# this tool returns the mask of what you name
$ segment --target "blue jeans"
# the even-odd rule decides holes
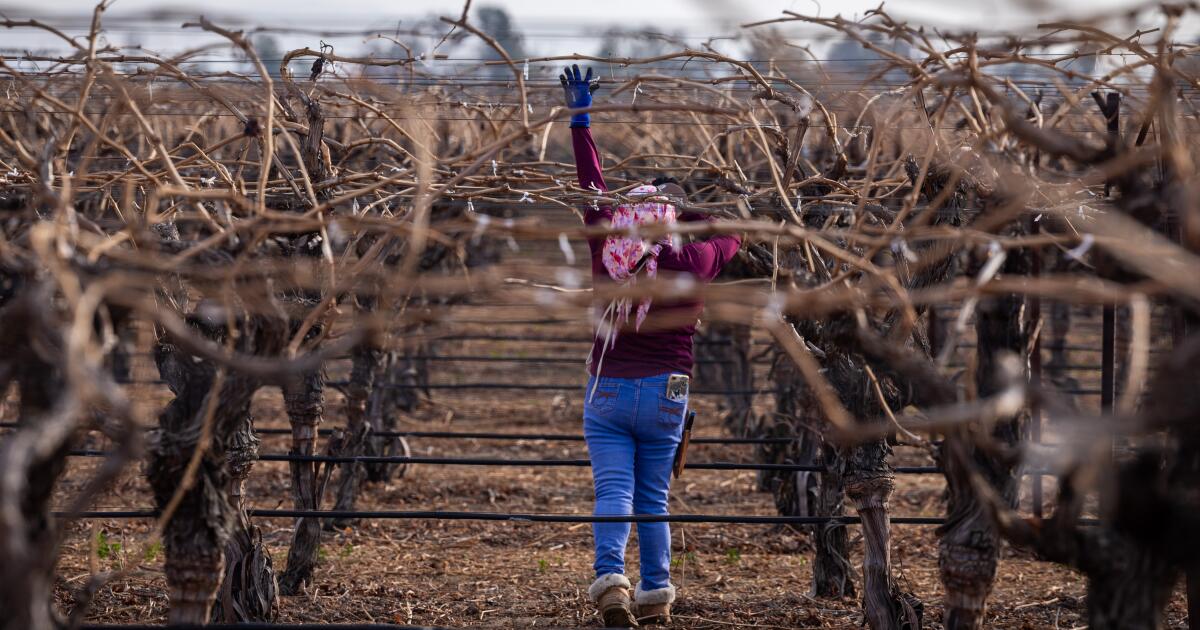
[[[594,515],[667,514],[671,470],[676,447],[680,443],[687,401],[671,401],[666,396],[668,374],[639,378],[598,377],[589,379],[584,408],[584,432],[591,462],[595,493]],[[642,586],[646,591],[668,587],[671,554],[669,523],[637,523]],[[593,523],[596,577],[624,573],[624,555],[630,532],[630,523]]]

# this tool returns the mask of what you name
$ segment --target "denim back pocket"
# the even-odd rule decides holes
[[[612,412],[617,406],[620,393],[620,385],[600,377],[598,382],[589,382],[585,395],[585,410],[598,415],[606,415]]]
[[[680,428],[683,423],[687,407],[687,397],[680,401],[674,401],[663,395],[659,397],[658,404],[657,422],[660,427],[669,429]]]

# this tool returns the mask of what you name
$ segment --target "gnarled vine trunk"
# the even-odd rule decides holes
[[[51,499],[55,486],[65,469],[73,432],[50,424],[49,420],[62,393],[63,381],[59,370],[44,353],[61,347],[62,341],[55,332],[39,325],[38,297],[26,293],[15,299],[0,302],[0,347],[4,351],[0,357],[0,397],[6,396],[11,382],[16,381],[19,397],[17,429],[0,439],[0,508],[6,516],[0,519],[0,541],[5,546],[0,566],[0,630],[54,630],[60,621],[52,606],[58,525],[51,512]],[[0,285],[15,281],[0,274]],[[59,416],[62,423],[74,422],[72,418]]]
[[[855,596],[856,590],[852,576],[853,567],[849,559],[849,547],[847,526],[841,523],[829,522],[814,526],[812,539],[815,550],[813,565],[813,595],[837,598]],[[828,444],[822,444],[820,461],[826,469],[820,475],[817,490],[816,513],[821,516],[838,517],[845,514],[846,485],[843,476],[844,463],[835,447]]]
[[[292,445],[289,454],[310,456],[316,454],[318,430],[324,410],[324,378],[319,370],[289,378],[282,387],[285,405],[292,431]],[[295,595],[310,580],[318,559],[321,530],[320,518],[313,517],[300,517],[295,520],[293,535],[287,558],[286,567],[279,580],[281,594]],[[321,475],[321,463],[310,461],[289,461],[289,468],[291,472],[293,507],[298,510],[319,510],[327,477]]]
[[[159,416],[159,425],[152,435],[147,475],[159,510],[175,507],[164,529],[165,570],[170,598],[169,623],[204,624],[211,619],[213,605],[225,576],[227,546],[232,535],[245,529],[239,527],[239,508],[231,492],[235,483],[229,460],[230,449],[237,445],[228,441],[247,420],[250,401],[259,384],[258,380],[234,373],[219,374],[217,365],[183,351],[164,333],[154,351],[161,376],[175,396]],[[247,326],[238,332],[238,349],[251,352],[265,348],[257,326]],[[223,323],[215,324],[193,316],[192,326],[211,339],[222,340],[227,336]],[[198,448],[202,452],[197,469],[189,475],[188,466]],[[240,594],[231,594],[230,602],[237,601]]]
[[[403,386],[418,379],[418,371],[410,368],[408,361],[398,361],[397,352],[383,350],[376,346],[363,344],[353,352],[350,381],[343,392],[346,402],[347,424],[345,429],[335,431],[329,445],[329,453],[340,456],[364,455],[381,457],[408,456],[410,452],[407,441],[402,437],[381,434],[393,432],[396,427],[395,415],[401,410],[410,411],[415,403],[417,388]],[[335,511],[353,511],[359,489],[365,481],[381,482],[404,473],[406,465],[397,463],[353,463],[338,464],[339,473],[335,488]],[[349,525],[349,519],[330,519],[326,526],[339,528]]]
[[[324,411],[324,378],[321,368],[285,379],[281,387],[292,434],[290,454],[310,456],[316,454],[318,431]],[[296,595],[309,582],[318,559],[322,521],[315,517],[301,517],[296,519],[285,568],[277,580],[282,595]],[[302,104],[308,128],[300,153],[304,168],[313,182],[329,179],[330,173],[323,144],[325,117],[319,100],[311,98],[291,81],[290,74],[281,70],[281,75],[291,92]],[[288,337],[302,335],[306,349],[313,351],[320,342],[323,326],[318,319],[303,331],[312,309],[322,308],[324,296],[318,291],[307,289],[292,289],[280,298],[289,308]],[[323,476],[321,463],[310,461],[289,461],[293,507],[297,510],[319,511],[328,475]],[[294,257],[316,258],[333,247],[322,233],[311,232],[295,237],[286,247],[285,254]],[[335,193],[328,186],[314,192],[317,200],[328,200]]]
[[[771,488],[780,514],[805,517],[835,517],[844,515],[843,461],[839,457],[837,449],[824,442],[820,435],[809,427],[821,417],[821,412],[798,370],[790,359],[780,355],[774,364],[771,375],[777,391],[774,420],[769,423],[770,429],[761,437],[789,437],[791,441],[783,445],[771,443],[759,445],[759,460],[765,462],[824,466],[824,471],[787,471],[773,475]],[[855,595],[846,525],[832,522],[808,526],[814,550],[812,592],[814,596],[838,598]]]
[[[376,365],[376,370],[366,408],[365,423],[370,429],[371,435],[367,441],[367,454],[377,456],[407,456],[411,455],[408,443],[403,437],[382,434],[395,432],[398,426],[397,415],[402,412],[410,412],[415,409],[419,400],[420,387],[428,386],[429,371],[427,359],[417,359],[412,356],[416,351],[410,349],[402,356],[394,351],[385,353],[382,362]],[[394,477],[402,477],[408,468],[405,464],[382,463],[367,465],[365,469],[367,480],[374,482],[386,481]],[[431,352],[427,347],[419,352]]]
[[[226,438],[226,458],[230,473],[229,499],[234,508],[233,522],[226,549],[226,566],[225,575],[213,611],[213,621],[227,623],[274,621],[278,610],[278,586],[269,551],[263,543],[260,530],[250,520],[245,507],[244,486],[258,453],[259,439],[253,434],[253,421],[247,408],[235,431]]]
[[[894,474],[886,459],[892,452],[885,440],[877,440],[855,447],[845,454],[846,460],[845,492],[860,518],[864,543],[863,583],[864,612],[871,630],[915,630],[922,626],[922,605],[911,595],[900,590],[892,576],[890,549],[890,520],[888,514],[888,501],[894,489]]]
[[[384,352],[373,345],[365,343],[357,347],[352,354],[352,366],[349,381],[343,392],[347,420],[345,430],[335,430],[330,440],[329,451],[338,456],[352,456],[366,454],[368,447],[368,436],[372,432],[367,420],[369,400],[375,379],[383,362]],[[338,463],[338,475],[335,485],[335,498],[334,509],[338,511],[349,511],[354,509],[358,490],[366,477],[366,467],[362,462]],[[331,527],[344,527],[348,525],[348,519],[330,519],[327,524]]]
[[[964,470],[957,458],[939,457],[947,483],[949,500],[947,522],[939,528],[939,575],[945,591],[945,614],[943,623],[947,630],[970,630],[982,627],[999,560],[1000,536],[990,516],[979,502],[969,476],[974,473],[981,474],[1007,504],[1015,507],[1019,489],[1019,475],[1013,460],[1005,460],[974,447],[970,437],[959,431],[952,431],[945,436],[946,443],[956,442],[955,447],[964,449],[971,461],[973,470]],[[975,384],[979,398],[991,397],[1003,389],[999,367],[1000,357],[1005,354],[1024,355],[1027,341],[1026,328],[1022,320],[1023,300],[1014,294],[982,298],[975,309],[976,351]],[[1014,447],[1019,443],[1022,433],[1022,417],[998,419],[990,435],[998,444]],[[1027,267],[1015,252],[1004,263],[1003,272],[1017,274]]]
[[[888,461],[892,451],[887,439],[879,438],[836,448],[835,467],[844,483],[845,496],[860,518],[864,545],[862,594],[866,621],[873,630],[917,630],[922,626],[923,604],[912,594],[901,589],[893,577],[890,550],[889,500],[894,488],[894,473]],[[887,422],[882,405],[899,406],[903,401],[902,390],[885,374],[878,379],[878,394],[867,368],[872,358],[858,337],[869,333],[859,330],[858,323],[850,315],[838,314],[820,323],[804,322],[796,328],[824,354],[823,362],[828,379],[846,408],[858,422],[866,426]]]

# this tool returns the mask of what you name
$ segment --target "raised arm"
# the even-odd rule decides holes
[[[590,132],[590,115],[586,113],[572,114],[571,123],[572,143],[580,186],[585,189],[604,192],[608,190],[603,177],[598,151]],[[560,74],[560,82],[563,88],[566,105],[571,108],[589,107],[592,103],[592,93],[598,88],[598,82],[593,80],[592,70],[588,68],[584,76],[577,65],[573,65]]]
[[[589,128],[586,123],[579,127],[573,122],[571,127],[572,141],[579,183],[582,188],[604,192],[608,190],[603,177],[598,151]]]

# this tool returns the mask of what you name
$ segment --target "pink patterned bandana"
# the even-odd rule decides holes
[[[670,238],[665,236],[654,244],[639,237],[627,234],[615,234],[607,237],[602,250],[602,262],[610,277],[619,285],[631,285],[635,283],[639,267],[644,268],[647,277],[653,279],[657,273],[657,258],[663,246],[670,244]],[[677,211],[673,204],[649,201],[620,205],[614,211],[611,222],[612,228],[626,228],[657,223],[675,224]],[[617,321],[628,321],[632,308],[632,301],[628,298],[617,301],[613,306],[613,329],[618,328]],[[646,317],[652,300],[647,298],[638,303],[635,321],[635,330],[639,329]],[[659,193],[654,185],[642,185],[628,192],[628,196],[644,196]]]

